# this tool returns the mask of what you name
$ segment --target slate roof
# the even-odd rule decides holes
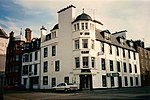
[[[96,33],[95,31],[96,36],[96,40],[99,41],[113,45],[119,47],[129,50],[134,51],[136,51],[133,45],[133,47],[130,47],[129,42],[132,42],[132,40],[128,40],[124,39],[124,44],[120,43],[120,39],[121,37],[118,37],[114,35],[110,34],[110,40],[107,40],[105,39],[103,34],[105,33],[109,33],[108,30],[100,31],[102,30],[96,29]],[[122,39],[123,39],[124,38],[122,38]]]
[[[92,19],[88,14],[84,13],[83,13],[79,15],[78,15],[75,20],[75,22],[81,20],[92,20]]]
[[[0,37],[7,38],[8,38],[8,36],[4,30],[2,29],[0,29]]]
[[[51,31],[57,29],[59,29],[59,24],[56,24]]]
[[[88,21],[92,21],[99,24],[103,25],[100,21],[94,20],[92,20],[91,16],[90,16],[87,14],[83,12],[82,14],[78,15],[74,21],[72,23],[79,21],[85,20]]]

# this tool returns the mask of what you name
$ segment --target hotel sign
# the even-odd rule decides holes
[[[110,76],[114,77],[118,77],[119,75],[119,73],[106,73],[107,78],[108,77],[112,77]]]

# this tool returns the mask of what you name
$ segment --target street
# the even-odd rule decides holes
[[[95,90],[88,90],[78,91],[71,93],[73,92],[64,93],[63,91],[54,93],[55,92],[44,90],[46,91],[41,90],[37,91],[33,90],[34,91],[22,91],[8,92],[4,93],[4,100],[54,100],[59,99],[64,100],[68,99],[73,100],[73,99],[83,100],[150,100],[150,87],[136,87],[134,88],[127,88],[113,89]]]

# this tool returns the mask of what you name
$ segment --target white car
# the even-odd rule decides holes
[[[58,90],[62,90],[66,92],[69,91],[73,91],[78,90],[78,89],[77,85],[70,83],[62,83],[58,84],[58,85],[53,87],[52,89],[55,91]]]

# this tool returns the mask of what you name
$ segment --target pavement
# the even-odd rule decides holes
[[[112,89],[94,90],[85,90],[73,92],[64,93],[63,91],[57,92],[55,93],[50,90],[35,90],[17,91],[5,91],[4,96],[4,100],[150,100],[150,87],[136,87],[132,88],[126,88]]]

